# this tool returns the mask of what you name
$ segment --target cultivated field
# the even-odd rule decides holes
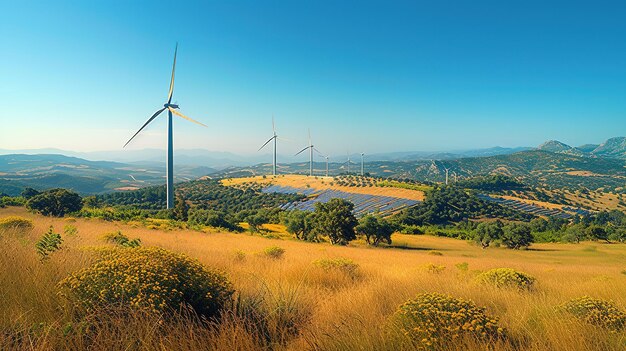
[[[262,176],[238,178],[230,178],[222,180],[222,184],[226,186],[235,186],[250,183],[285,186],[297,188],[309,188],[321,190],[332,189],[350,193],[394,197],[420,201],[424,201],[424,192],[417,190],[399,188],[385,187],[361,187],[337,185],[334,177],[326,177],[318,176],[312,177],[301,175],[280,175],[278,176]]]
[[[583,295],[612,300],[622,309],[626,309],[626,245],[589,242],[578,244],[534,244],[531,250],[518,251],[496,248],[483,249],[461,240],[423,236],[393,235],[395,248],[370,248],[358,241],[347,247],[337,247],[326,244],[264,238],[247,234],[210,233],[188,230],[158,231],[121,223],[98,220],[49,218],[28,213],[22,208],[11,207],[0,210],[0,218],[16,215],[34,220],[35,228],[25,233],[0,232],[3,253],[0,257],[0,350],[18,345],[23,350],[77,349],[108,350],[386,350],[411,349],[404,335],[395,331],[390,321],[398,306],[420,293],[439,292],[471,300],[484,307],[489,315],[499,318],[499,324],[507,330],[510,338],[497,344],[481,345],[469,340],[460,340],[448,350],[486,349],[513,350],[618,350],[626,348],[626,332],[616,332],[583,323],[557,308],[560,304]],[[107,313],[91,317],[92,324],[89,337],[72,331],[73,315],[57,292],[57,283],[70,273],[88,265],[90,253],[85,247],[107,245],[102,238],[102,233],[120,230],[130,238],[140,238],[143,246],[156,246],[190,255],[208,266],[223,270],[233,282],[240,304],[254,305],[261,314],[265,329],[254,329],[235,311],[226,315],[219,324],[211,324],[183,316],[172,320],[141,314]],[[527,273],[538,279],[533,290],[523,291],[479,285],[473,279],[478,272],[501,267],[510,267]],[[48,261],[41,262],[35,253],[34,243],[52,224],[58,233],[69,223],[78,229],[77,235],[65,237],[60,251],[52,253]],[[348,258],[360,265],[355,272],[325,271],[311,263],[321,258]],[[274,259],[256,254],[269,246],[279,246],[286,250],[282,258]],[[429,264],[446,267],[434,269]]]

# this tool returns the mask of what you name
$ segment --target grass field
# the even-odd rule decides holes
[[[622,309],[626,308],[626,245],[589,242],[578,244],[534,244],[531,250],[518,251],[496,248],[483,249],[461,240],[425,236],[393,235],[395,248],[370,248],[358,241],[347,247],[264,238],[247,234],[209,233],[187,230],[162,231],[94,219],[64,219],[44,217],[28,213],[23,208],[10,207],[0,210],[0,218],[16,215],[34,220],[35,228],[27,233],[0,232],[3,253],[0,257],[0,350],[15,348],[27,350],[71,349],[114,350],[384,350],[412,349],[403,336],[392,331],[389,321],[399,305],[423,292],[439,292],[475,301],[477,305],[486,307],[487,313],[500,319],[500,324],[508,330],[510,339],[495,345],[478,344],[470,340],[461,340],[448,350],[498,349],[507,350],[623,350],[626,346],[626,332],[614,333],[602,328],[585,324],[556,308],[560,304],[583,295],[612,300]],[[66,331],[73,318],[64,301],[57,293],[57,283],[70,273],[86,266],[90,259],[85,247],[106,245],[102,238],[102,233],[120,230],[129,237],[141,239],[143,246],[155,246],[188,254],[208,266],[223,270],[233,283],[240,300],[255,304],[261,312],[264,328],[255,328],[236,312],[226,314],[219,324],[202,322],[185,315],[169,320],[142,314],[117,314],[113,311],[92,318],[95,322],[89,338]],[[473,278],[479,271],[507,266],[527,273],[537,278],[537,287],[531,291],[521,291],[478,285]],[[69,223],[77,227],[79,234],[64,238],[62,249],[42,263],[35,254],[34,243],[52,224],[58,233]],[[321,258],[349,258],[360,266],[354,274],[324,271],[311,263]],[[279,246],[286,250],[282,259],[271,259],[257,254],[269,246]],[[446,267],[442,272],[433,273],[424,267],[430,263]],[[466,262],[468,270],[456,268]]]

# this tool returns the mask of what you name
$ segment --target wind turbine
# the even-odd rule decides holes
[[[361,176],[364,176],[364,154],[363,152],[359,155],[361,155]]]
[[[448,184],[449,168],[447,168],[444,166],[443,166],[445,170],[445,185],[449,185]]]
[[[173,122],[172,113],[180,117],[205,127],[207,126],[186,116],[176,110],[180,108],[179,105],[171,103],[173,95],[177,50],[178,42],[176,45],[170,84],[167,100],[162,109],[160,109],[153,114],[147,121],[128,141],[124,146],[125,147],[149,124],[164,111],[168,109],[168,127],[167,150],[166,184],[167,188],[167,209],[170,209],[174,207],[174,192],[173,169],[173,132],[172,128]]]
[[[272,120],[273,136],[259,148],[258,152],[259,151],[264,148],[267,144],[273,140],[273,176],[277,175],[277,141],[278,137],[276,132],[275,125],[274,116],[272,116]]]
[[[329,155],[325,155],[327,156],[324,156],[326,160],[326,177],[330,176],[329,175]]]
[[[294,155],[295,156],[296,156],[303,152],[307,150],[309,150],[309,164],[310,162],[309,176],[313,176],[313,151],[317,151],[320,155],[324,155],[314,147],[311,140],[310,129],[309,130],[309,145]]]

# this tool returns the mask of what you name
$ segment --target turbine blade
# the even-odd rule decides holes
[[[132,136],[124,146],[125,148],[143,129],[150,123],[161,113],[166,109],[164,108],[162,108],[154,113],[142,127]]]
[[[312,149],[320,155],[320,156],[324,156],[325,155],[321,153],[318,149],[314,148]]]
[[[296,156],[310,148],[310,146],[308,146],[306,147],[294,155],[295,156]]]
[[[262,145],[258,150],[259,151],[275,138],[277,137],[274,136],[271,138]]]
[[[176,43],[175,53],[174,58],[172,71],[171,78],[170,86],[168,96],[168,104],[171,103],[172,98],[173,94],[174,85],[175,73],[175,69],[177,53],[177,49],[178,43]]]
[[[207,127],[207,126],[191,118],[186,116],[174,109],[170,107],[168,107],[168,110],[172,112],[174,114],[187,120],[205,127]]]

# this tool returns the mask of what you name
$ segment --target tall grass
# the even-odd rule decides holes
[[[467,338],[446,346],[446,350],[500,349],[505,350],[617,350],[626,348],[626,332],[617,333],[584,323],[556,308],[566,301],[585,295],[615,301],[616,305],[626,309],[626,278],[623,274],[626,245],[612,244],[543,244],[534,246],[537,250],[515,251],[503,249],[483,249],[459,240],[426,236],[397,236],[406,249],[372,249],[360,244],[345,247],[281,240],[278,245],[285,250],[282,260],[271,260],[261,255],[247,254],[244,259],[233,259],[233,252],[256,253],[276,244],[276,240],[241,234],[204,233],[187,230],[159,231],[93,219],[76,219],[77,235],[63,236],[63,246],[42,263],[36,253],[35,242],[52,224],[58,233],[68,224],[64,220],[33,215],[17,208],[0,209],[0,218],[15,214],[33,220],[34,229],[0,230],[0,350],[346,350],[410,350],[415,348],[410,339],[392,326],[390,320],[400,305],[420,293],[438,292],[473,301],[490,315],[497,316],[510,335],[510,339],[489,345]],[[225,271],[237,291],[234,302],[215,320],[202,319],[184,307],[167,315],[127,310],[114,306],[87,314],[76,313],[75,307],[59,295],[57,284],[69,274],[89,265],[94,256],[89,247],[113,245],[102,239],[103,233],[121,230],[130,237],[141,239],[142,246],[156,246],[190,255],[210,267]],[[500,267],[508,267],[525,272],[536,278],[535,288],[530,292],[479,284],[473,278],[481,272]],[[312,262],[337,258],[358,264],[358,275],[348,274],[339,269],[324,269]],[[447,267],[438,274],[432,274],[422,268],[427,264]],[[428,255],[429,250],[441,251],[443,256]],[[597,247],[595,251],[585,250],[591,246]],[[467,269],[454,268],[459,264]]]

